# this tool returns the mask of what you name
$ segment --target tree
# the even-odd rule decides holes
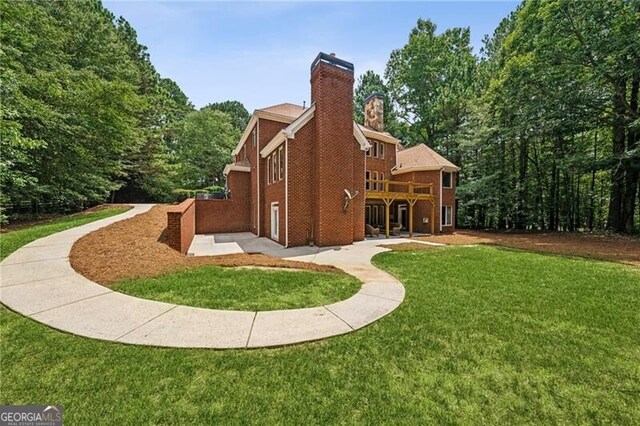
[[[380,76],[373,71],[369,70],[359,76],[354,93],[354,120],[360,124],[364,124],[364,102],[367,97],[374,93],[380,93],[384,95],[384,127],[386,131],[400,137],[399,125],[396,118],[395,108],[387,87]]]
[[[233,120],[229,115],[211,108],[203,108],[188,114],[179,126],[177,144],[177,155],[179,162],[178,181],[181,187],[191,189],[197,189],[211,186],[222,181],[222,173],[224,166],[231,161],[231,152],[240,136],[240,130],[234,127]]]
[[[459,139],[457,134],[467,119],[470,101],[474,95],[474,83],[476,60],[472,53],[469,28],[452,28],[436,35],[436,25],[428,20],[419,19],[415,28],[411,31],[408,42],[405,46],[392,52],[385,72],[390,93],[397,107],[399,119],[408,124],[410,137],[409,144],[425,143],[448,155],[454,162],[460,159],[458,149]]]
[[[250,117],[249,113],[241,102],[228,100],[229,101],[208,104],[204,109],[210,109],[219,111],[227,114],[231,117],[234,128],[242,132],[248,124]]]

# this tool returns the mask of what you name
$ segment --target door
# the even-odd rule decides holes
[[[271,203],[271,239],[278,241],[279,239],[279,208],[278,203]]]
[[[406,230],[408,226],[407,217],[407,204],[403,204],[398,206],[398,220],[401,225],[402,225],[402,229]]]

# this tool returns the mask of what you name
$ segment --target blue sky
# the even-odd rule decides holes
[[[438,31],[457,26],[470,26],[474,48],[477,54],[484,34],[492,34],[499,21],[516,8],[518,2],[344,2],[206,2],[104,1],[104,5],[117,16],[123,16],[137,29],[139,42],[147,46],[153,63],[162,76],[175,80],[195,105],[201,107],[209,103],[232,99],[241,101],[250,112],[257,108],[284,102],[301,103],[310,99],[309,66],[319,51],[335,52],[337,56],[355,63],[356,76],[371,68],[382,75],[391,51],[404,45],[418,18],[430,18],[438,27]]]

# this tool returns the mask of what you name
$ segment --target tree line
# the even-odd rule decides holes
[[[117,18],[97,0],[79,2],[61,1],[0,2],[1,85],[0,150],[1,219],[27,205],[27,209],[74,210],[105,201],[139,197],[151,201],[173,201],[179,188],[195,189],[211,186],[220,181],[222,168],[250,116],[243,105],[235,101],[212,104],[197,111],[175,82],[158,74],[145,47],[138,42],[135,30],[123,17]]]
[[[640,124],[638,104],[640,77],[640,0],[606,0],[595,2],[572,0],[525,0],[516,10],[502,21],[491,36],[485,36],[479,56],[473,54],[469,28],[451,28],[439,33],[433,21],[419,19],[405,46],[391,52],[383,78],[370,71],[360,76],[355,92],[357,118],[365,95],[375,90],[386,94],[385,125],[408,145],[424,143],[440,152],[462,168],[458,178],[458,225],[467,227],[564,230],[609,229],[620,232],[637,232],[640,221]]]
[[[595,3],[572,0],[526,0],[485,39],[480,53],[473,54],[469,27],[438,30],[433,22],[420,18],[404,46],[392,51],[383,77],[369,70],[360,77],[355,92],[355,118],[361,122],[361,101],[374,90],[386,94],[385,128],[409,145],[425,143],[462,167],[458,180],[457,225],[471,227],[566,230],[603,229],[632,233],[640,224],[640,124],[638,103],[640,70],[640,0],[603,0]],[[175,82],[158,74],[132,26],[103,7],[99,0],[77,2],[60,1],[0,2],[0,100],[0,221],[20,206],[74,209],[108,200],[123,201],[137,197],[159,202],[175,200],[180,190],[193,190],[221,184],[221,172],[250,115],[237,100],[213,104],[197,110]]]

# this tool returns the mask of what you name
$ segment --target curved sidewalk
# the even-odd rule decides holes
[[[376,241],[365,241],[348,246],[309,250],[285,249],[286,257],[291,259],[333,265],[358,278],[363,282],[360,291],[347,300],[324,306],[300,309],[255,312],[205,309],[141,299],[113,291],[85,278],[73,270],[69,262],[69,254],[75,241],[87,234],[107,225],[148,211],[153,205],[134,205],[134,208],[122,214],[48,236],[27,244],[6,258],[0,265],[0,302],[12,309],[34,320],[66,332],[97,339],[134,344],[170,347],[213,348],[254,348],[286,345],[321,339],[350,332],[368,325],[393,311],[404,299],[404,288],[398,280],[370,264],[372,255],[385,251]]]

